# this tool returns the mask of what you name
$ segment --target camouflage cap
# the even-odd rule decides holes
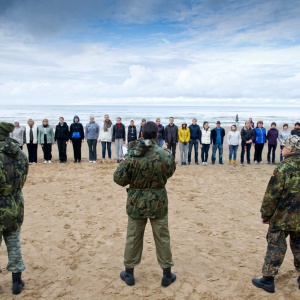
[[[300,137],[295,135],[292,136],[284,140],[283,145],[284,146],[294,152],[300,152]]]
[[[5,122],[0,122],[0,136],[5,136],[5,137],[9,136],[9,133],[13,132],[14,128],[14,124]]]

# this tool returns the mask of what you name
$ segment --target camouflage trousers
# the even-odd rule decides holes
[[[3,237],[5,242],[8,254],[8,263],[6,269],[11,272],[16,273],[24,271],[26,268],[23,262],[21,250],[20,233],[20,229],[15,230],[17,231],[9,232],[0,232],[0,245],[1,247],[2,237]]]
[[[142,253],[143,249],[143,243],[144,233],[148,218],[134,218],[128,217],[128,221],[126,243],[124,257],[124,264],[126,268],[133,268],[141,262]],[[168,216],[156,219],[151,218],[149,219],[151,224],[154,239],[156,247],[156,253],[158,262],[161,268],[167,268],[173,266],[172,256],[170,244],[170,238],[168,226]]]
[[[294,256],[294,264],[297,271],[300,272],[300,232],[292,231],[285,231],[277,230],[269,228],[267,236],[267,240],[268,244],[266,253],[265,260],[262,270],[263,276],[273,276],[277,275],[280,267],[284,259],[287,248],[287,244],[286,239],[289,234],[290,238],[290,247],[292,252]]]

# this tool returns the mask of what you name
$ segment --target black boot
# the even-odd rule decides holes
[[[270,276],[264,276],[261,278],[254,278],[253,277],[252,282],[256,287],[261,288],[267,292],[272,293],[276,292],[275,291],[274,277]]]
[[[12,291],[14,295],[20,294],[24,286],[24,280],[23,282],[21,278],[22,272],[17,272],[19,273],[12,273],[12,283],[13,283],[12,287]]]
[[[300,276],[299,274],[297,281],[299,285],[299,290],[300,288]]]
[[[123,270],[120,274],[120,278],[129,286],[133,286],[135,283],[134,272],[134,268],[128,269],[130,268],[126,268],[124,272]]]
[[[166,287],[173,283],[176,279],[176,275],[173,273],[171,273],[171,267],[163,269],[163,276],[161,284],[164,287]]]

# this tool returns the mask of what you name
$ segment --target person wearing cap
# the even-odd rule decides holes
[[[142,118],[140,126],[140,129],[138,138],[141,138],[142,130],[143,126],[146,122],[146,119],[144,118]]]
[[[127,142],[129,146],[129,143],[137,140],[137,130],[135,125],[134,124],[134,120],[132,119],[131,118],[130,123],[127,129]]]
[[[30,166],[32,164],[38,163],[37,162],[38,140],[38,133],[39,131],[37,125],[36,127],[33,119],[28,119],[27,124],[25,128],[26,143],[28,152],[28,158]]]
[[[22,272],[26,269],[22,257],[20,235],[20,230],[24,217],[24,202],[22,190],[26,180],[28,172],[28,161],[25,154],[21,151],[20,146],[14,139],[9,138],[9,134],[14,130],[14,124],[4,122],[0,122],[0,247],[3,238],[5,242],[8,255],[8,263],[6,269],[12,273],[12,290],[13,294],[20,294],[23,288],[24,284],[22,280]]]
[[[276,276],[284,259],[287,248],[286,237],[290,235],[290,245],[294,258],[294,265],[299,274],[297,281],[300,289],[300,137],[296,136],[292,136],[283,141],[283,146],[282,153],[285,159],[276,167],[267,187],[260,210],[263,224],[269,224],[267,239],[268,245],[264,264],[262,268],[262,278],[253,278],[252,282],[256,287],[261,288],[270,293],[275,293],[275,288],[274,277]]]
[[[178,131],[179,146],[180,152],[181,165],[186,165],[187,163],[186,164],[188,149],[188,144],[190,140],[190,130],[187,126],[187,123],[183,121],[182,126]]]
[[[213,145],[212,154],[211,161],[212,159],[212,164],[215,164],[216,158],[216,153],[218,149],[219,153],[219,164],[223,164],[223,142],[225,135],[225,129],[221,127],[221,122],[219,121],[216,122],[216,126],[211,132],[211,137]]]
[[[15,121],[14,124],[14,129],[12,133],[10,133],[10,137],[14,139],[19,143],[21,151],[23,148],[23,146],[26,141],[25,134],[25,128],[20,126],[18,121]]]

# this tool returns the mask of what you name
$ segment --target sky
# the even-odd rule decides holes
[[[0,0],[0,104],[113,104],[202,105],[217,103],[227,105],[249,105],[300,106],[300,0],[294,0],[189,0],[147,0],[84,0]]]

